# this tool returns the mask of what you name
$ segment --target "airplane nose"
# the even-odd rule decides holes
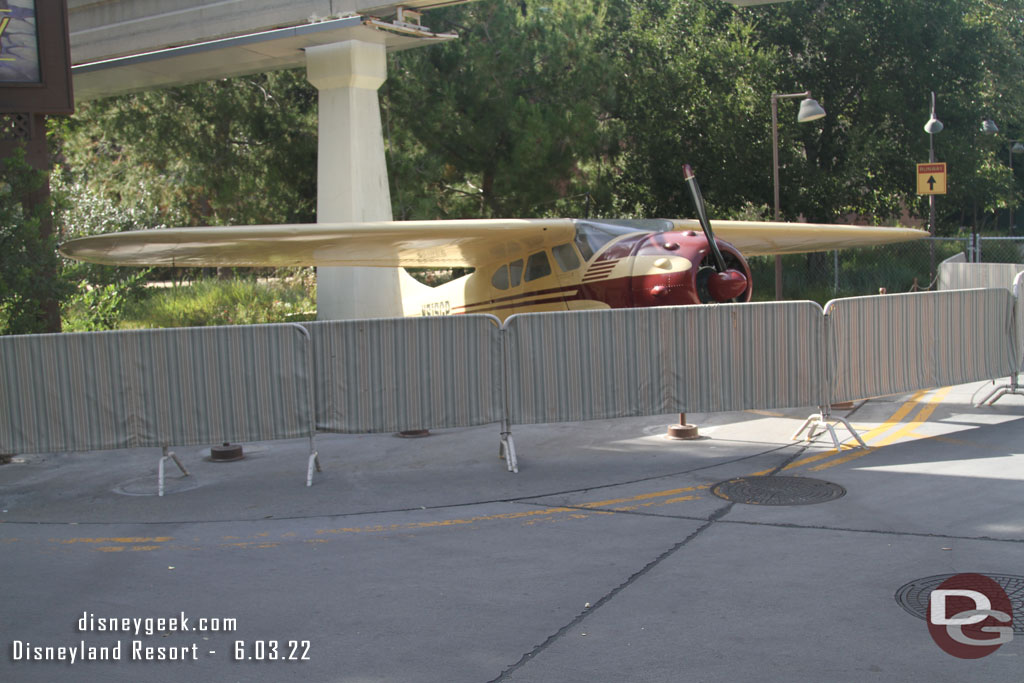
[[[748,284],[746,276],[742,273],[733,269],[729,269],[722,272],[717,272],[710,276],[708,283],[708,290],[715,301],[722,303],[727,302],[741,295],[746,289]]]

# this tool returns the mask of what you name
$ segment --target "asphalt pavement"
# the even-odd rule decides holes
[[[1024,681],[1024,397],[1007,396],[992,407],[972,404],[990,385],[975,384],[857,402],[846,414],[869,446],[836,450],[826,434],[809,443],[790,439],[811,409],[689,415],[701,438],[676,442],[663,436],[676,415],[513,428],[520,472],[510,474],[498,458],[498,425],[442,431],[415,440],[390,435],[317,435],[323,470],[305,487],[307,440],[244,444],[244,460],[212,462],[208,447],[175,449],[190,476],[168,467],[167,495],[156,497],[158,449],[21,455],[0,467],[1,681],[96,681],[513,682],[752,681]],[[951,575],[981,573],[1003,586],[1014,611],[1014,638],[982,657],[964,659],[941,648],[926,622],[928,593]]]

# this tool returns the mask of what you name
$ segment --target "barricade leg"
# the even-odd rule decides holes
[[[978,405],[992,405],[1001,398],[1006,395],[1024,395],[1024,391],[1019,384],[1019,373],[1014,373],[1010,378],[1010,383],[1001,385],[994,388],[985,398],[980,401]]]
[[[171,458],[185,476],[190,476],[188,471],[184,467],[174,452],[170,451],[168,446],[163,446],[161,456],[158,467],[158,496],[161,497],[164,495],[165,487],[165,461]]]
[[[307,467],[307,479],[306,483],[307,487],[311,487],[314,473],[314,468],[316,472],[322,472],[321,465],[318,456],[318,452],[315,446],[315,436],[310,437],[310,454]]]
[[[509,472],[518,473],[518,466],[513,438],[510,430],[510,426],[507,422],[503,422],[503,430],[500,435],[499,452],[499,458],[506,460],[506,465]]]
[[[831,415],[828,409],[824,407],[819,407],[821,412],[809,416],[798,430],[792,435],[792,440],[799,440],[801,434],[807,429],[806,441],[811,441],[820,430],[827,430],[837,451],[841,449],[841,444],[832,422],[840,422],[864,449],[868,447],[859,434],[845,418],[838,417]]]

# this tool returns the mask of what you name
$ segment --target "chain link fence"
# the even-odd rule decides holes
[[[963,252],[970,262],[1024,263],[1024,237],[981,237],[972,235],[958,238],[930,238],[899,244],[783,256],[783,297],[790,300],[809,299],[823,304],[834,298],[878,294],[882,290],[888,293],[902,293],[936,288],[937,265],[942,261]],[[754,300],[767,301],[775,299],[775,256],[749,258],[754,281]]]

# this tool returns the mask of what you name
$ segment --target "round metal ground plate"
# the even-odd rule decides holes
[[[756,505],[773,505],[777,506],[818,504],[837,499],[846,494],[846,490],[840,485],[822,480],[803,477],[771,476],[753,476],[738,478],[718,483],[711,488],[712,493],[719,497],[733,502]]]
[[[909,613],[923,620],[927,618],[930,595],[933,589],[939,587],[942,583],[957,574],[942,574],[912,581],[899,588],[894,596],[897,602]],[[1011,602],[1013,609],[1013,628],[1015,634],[1024,634],[1024,575],[983,574],[996,582],[1005,590]]]
[[[158,496],[159,491],[157,475],[153,474],[127,481],[113,489],[115,493],[130,496]],[[165,477],[165,496],[195,489],[202,485],[195,476],[181,476],[178,471]]]

